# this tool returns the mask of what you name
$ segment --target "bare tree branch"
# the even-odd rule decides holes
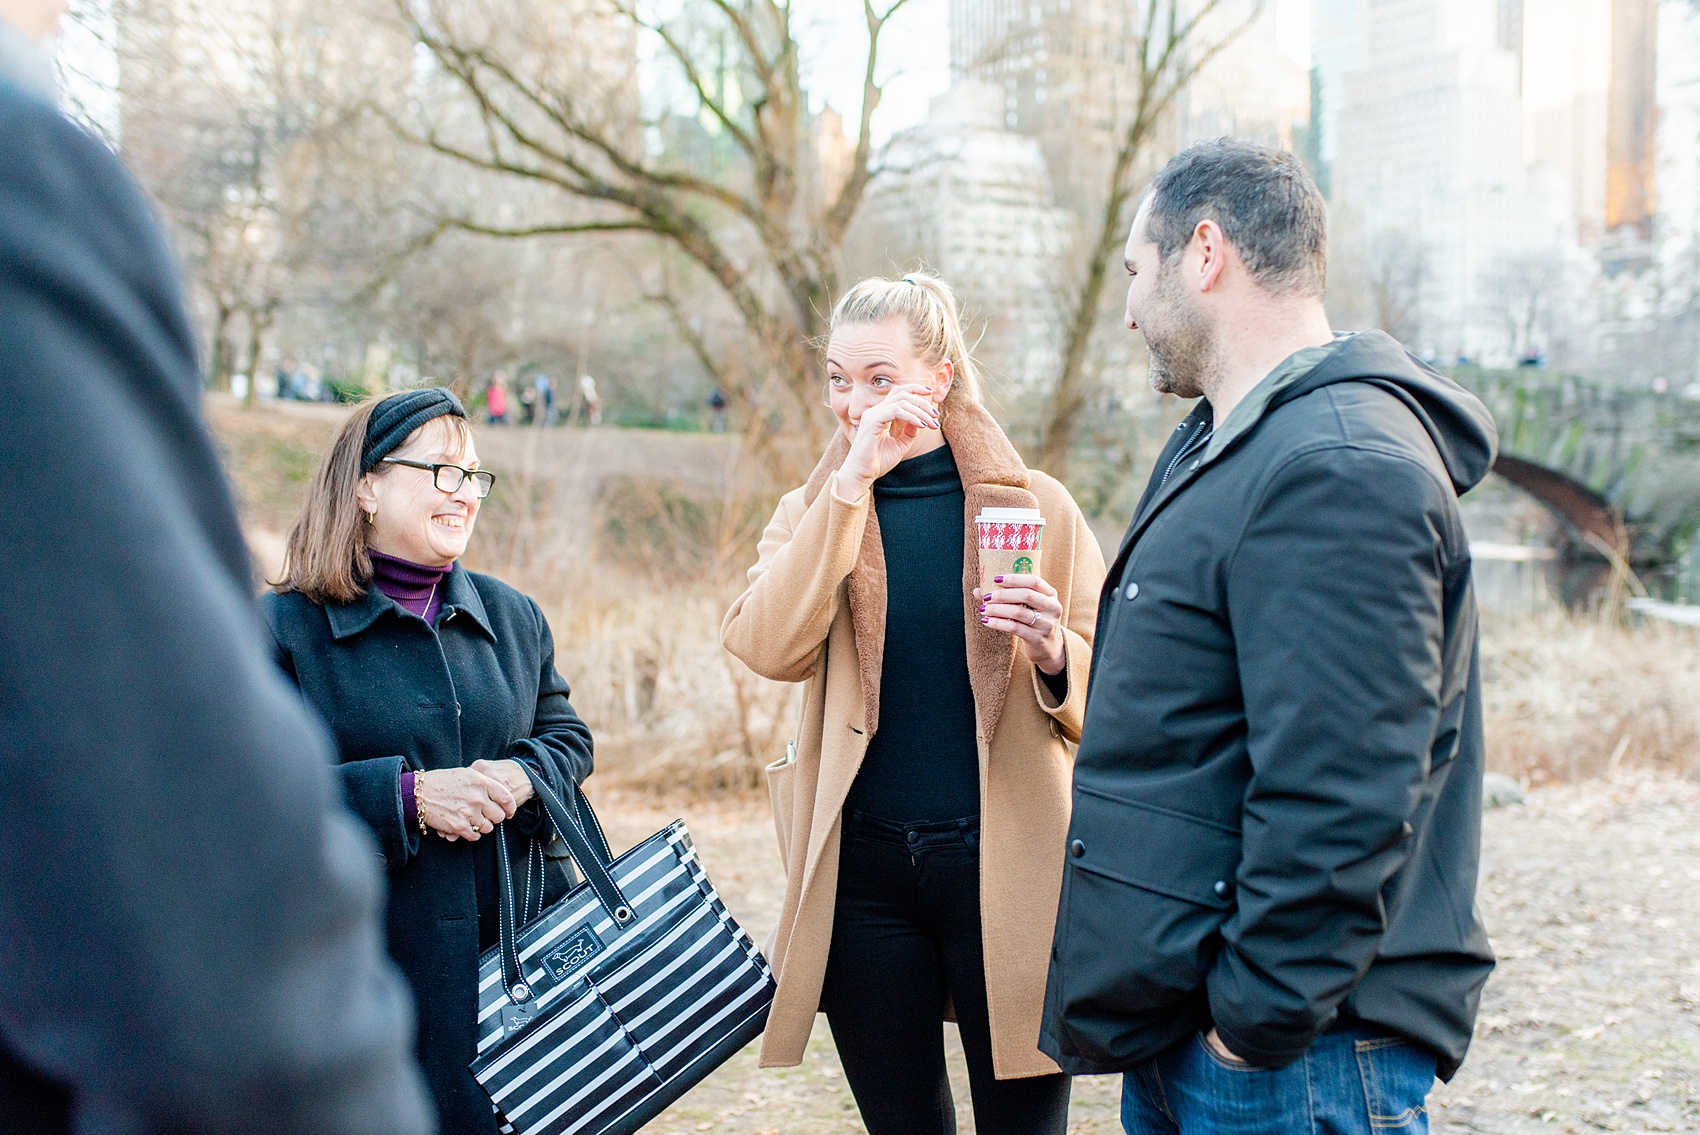
[[[757,149],[756,143],[728,111],[722,99],[710,91],[690,53],[668,29],[663,22],[646,20],[638,14],[637,5],[616,0],[615,7],[636,24],[656,35],[682,70],[700,103],[708,110],[745,152],[753,156]]]
[[[883,94],[876,77],[880,36],[886,22],[907,4],[907,0],[895,0],[882,16],[877,12],[871,0],[863,0],[863,9],[869,40],[863,78],[863,94],[856,150],[851,172],[825,218],[830,240],[841,240],[860,204],[872,175],[870,167],[872,154],[871,121]]]
[[[392,0],[400,23],[438,65],[452,101],[427,102],[407,124],[388,114],[392,129],[424,150],[495,177],[536,185],[569,207],[538,206],[541,216],[492,218],[463,210],[435,219],[445,229],[516,240],[584,233],[651,233],[706,272],[729,301],[756,349],[716,360],[687,320],[673,328],[736,404],[782,411],[809,436],[824,439],[825,424],[815,405],[807,343],[820,334],[837,283],[843,244],[876,165],[870,127],[882,93],[878,70],[881,32],[909,0],[862,0],[869,44],[862,64],[864,97],[854,156],[842,183],[820,193],[813,120],[789,6],[777,0],[703,0],[692,16],[714,24],[712,47],[707,50],[689,24],[661,19],[645,0],[612,0],[610,17],[655,39],[733,158],[719,169],[679,169],[632,146],[632,135],[614,124],[636,120],[565,77],[572,69],[533,70],[522,48],[507,48],[501,27],[480,39],[406,0]],[[744,75],[746,105],[733,103],[722,75]],[[689,134],[694,120],[680,115],[676,129]],[[465,122],[456,119],[455,102],[466,108]]]
[[[1200,28],[1227,0],[1208,0],[1183,20],[1179,0],[1147,0],[1141,29],[1135,44],[1139,66],[1135,111],[1124,131],[1104,189],[1093,235],[1083,248],[1084,261],[1066,320],[1062,359],[1041,434],[1038,464],[1057,477],[1066,476],[1071,448],[1091,395],[1087,365],[1112,262],[1116,262],[1131,219],[1127,214],[1138,186],[1132,181],[1137,162],[1161,119],[1199,73],[1262,15],[1266,0],[1254,0],[1246,17],[1214,42],[1199,43]],[[1160,38],[1152,38],[1160,21],[1164,29]]]

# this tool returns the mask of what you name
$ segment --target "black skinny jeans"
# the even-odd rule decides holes
[[[953,1001],[966,1056],[977,1135],[1065,1135],[1071,1080],[1062,1074],[1007,1080],[994,1078],[981,933],[978,819],[902,824],[848,810],[844,815],[834,927],[821,1000],[852,1091],[870,1135],[955,1135],[955,1111],[945,1064],[942,1015],[947,996]]]

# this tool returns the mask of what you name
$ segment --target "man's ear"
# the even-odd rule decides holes
[[[1207,219],[1198,222],[1189,243],[1189,251],[1197,257],[1195,283],[1200,292],[1209,292],[1219,285],[1227,265],[1229,247],[1225,234],[1217,222]]]

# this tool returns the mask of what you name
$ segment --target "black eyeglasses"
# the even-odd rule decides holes
[[[443,493],[456,493],[468,478],[472,479],[477,497],[481,499],[488,496],[495,481],[495,475],[485,470],[469,470],[453,464],[429,463],[386,456],[381,462],[432,471],[435,487]]]

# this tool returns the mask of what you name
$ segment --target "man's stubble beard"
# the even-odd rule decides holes
[[[1148,352],[1149,382],[1155,392],[1190,399],[1201,397],[1220,366],[1219,354],[1211,325],[1182,289],[1174,272],[1159,268],[1158,285],[1153,294],[1154,309],[1140,325],[1144,332]]]

